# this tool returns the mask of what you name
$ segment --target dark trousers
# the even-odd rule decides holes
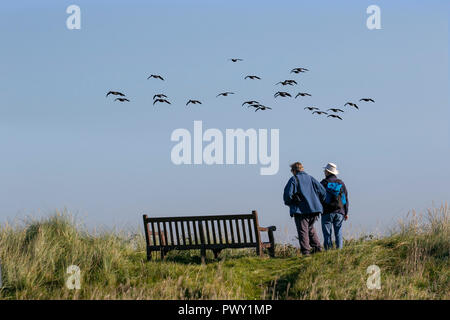
[[[306,255],[322,250],[318,236],[314,228],[314,224],[318,219],[319,213],[312,213],[310,214],[295,214],[294,217],[297,229],[299,242],[300,246],[301,252]]]

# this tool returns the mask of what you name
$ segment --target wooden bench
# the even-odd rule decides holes
[[[204,216],[162,217],[150,217],[143,215],[144,228],[146,241],[147,253],[147,260],[151,260],[152,251],[159,251],[163,260],[168,251],[173,250],[189,250],[199,249],[201,252],[201,259],[204,264],[206,255],[206,250],[212,250],[216,260],[221,250],[228,248],[243,248],[252,247],[256,248],[256,254],[262,257],[263,249],[268,249],[269,255],[273,257],[275,252],[275,246],[273,232],[277,229],[274,225],[266,228],[259,226],[257,212],[253,210],[251,214],[220,215]],[[269,242],[262,242],[261,237],[261,232],[268,232]]]

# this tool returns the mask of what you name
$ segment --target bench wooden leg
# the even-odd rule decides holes
[[[275,255],[275,244],[274,240],[273,231],[274,230],[270,229],[268,231],[269,243],[270,241],[269,254],[272,257],[276,256]]]
[[[215,259],[218,259],[218,257],[221,251],[221,249],[216,249],[212,250],[214,254]]]
[[[206,263],[206,249],[201,249],[201,263],[204,264]]]

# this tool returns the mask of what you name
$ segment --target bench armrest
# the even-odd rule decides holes
[[[258,230],[261,231],[265,232],[272,231],[276,231],[276,227],[274,226],[270,226],[268,227],[259,227]]]

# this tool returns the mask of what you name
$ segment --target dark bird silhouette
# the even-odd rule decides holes
[[[339,112],[345,112],[341,109],[335,108],[331,108],[326,111],[331,111],[336,113]]]
[[[159,79],[164,81],[164,78],[159,75],[155,75],[154,74],[150,75],[147,79],[147,80],[151,78]]]
[[[253,105],[251,104],[259,104],[259,102],[257,101],[252,100],[250,101],[246,101],[243,103],[242,104],[243,107],[245,104]]]
[[[329,113],[322,111],[313,111],[312,114],[319,114],[319,115],[323,114],[327,115]]]
[[[159,99],[163,98],[167,98],[168,97],[164,94],[156,94],[153,96],[153,100],[156,98],[161,98]]]
[[[344,106],[349,105],[356,108],[356,109],[360,109],[359,108],[356,104],[351,102],[347,102]]]
[[[107,98],[110,94],[115,95],[121,96],[125,96],[126,95],[120,92],[114,91],[109,91],[106,95]]]
[[[287,85],[291,85],[291,86],[295,84],[296,84],[298,83],[294,80],[284,80],[286,81],[281,81],[275,84],[275,85],[282,84],[283,86]]]
[[[261,78],[257,76],[253,75],[249,75],[247,76],[243,79],[247,79],[248,78],[252,80],[256,79],[261,80]]]
[[[269,109],[270,111],[272,108],[264,106],[265,105],[258,105],[260,106],[256,107],[255,112],[259,110],[263,110],[262,111]]]
[[[374,102],[373,103],[375,102],[373,99],[369,98],[363,98],[358,101],[370,102]]]
[[[191,100],[193,99],[189,100],[186,104],[186,107],[189,103],[196,104],[203,104],[198,100]]]
[[[125,98],[117,98],[113,101],[115,101],[126,102],[124,101],[128,102],[131,101]]]
[[[279,91],[275,93],[274,96],[275,98],[279,96],[284,97],[292,97],[289,93],[285,92],[284,92]]]
[[[155,101],[154,99],[153,105],[158,102],[163,103],[171,104],[168,100],[164,99],[156,99]]]
[[[237,58],[230,58],[229,60],[233,62],[242,61],[243,61],[243,59]]]
[[[219,94],[215,97],[224,96],[225,96],[225,97],[229,95],[230,94],[234,94],[234,92],[224,92]]]
[[[291,73],[298,73],[296,74],[303,72],[309,71],[309,70],[305,68],[301,68],[301,67],[299,68],[295,68],[291,70]]]
[[[315,107],[305,107],[304,110],[306,110],[306,109],[310,111],[317,110],[319,110],[319,108]]]
[[[246,107],[250,108],[248,107],[252,107],[256,108],[261,106],[261,104],[257,103],[253,104],[251,104]]]
[[[303,93],[299,92],[295,97],[296,98],[299,96],[303,96],[301,97],[307,96],[311,96],[311,94],[307,93]]]
[[[332,114],[327,116],[328,117],[337,118],[341,120],[343,120],[340,116]]]

